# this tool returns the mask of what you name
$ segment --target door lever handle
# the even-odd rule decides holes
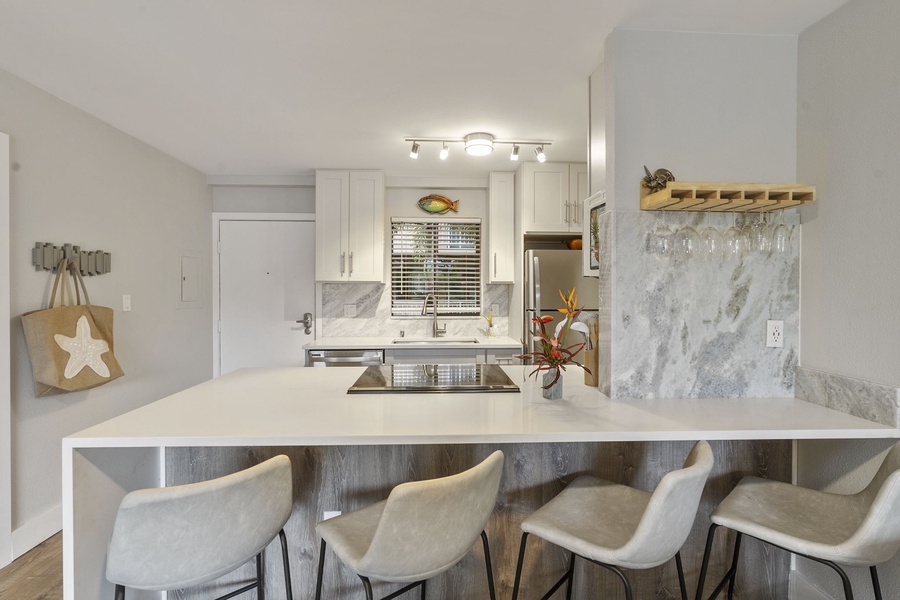
[[[312,313],[306,312],[302,321],[297,321],[297,323],[302,323],[305,328],[305,334],[310,335],[312,331],[313,320]]]

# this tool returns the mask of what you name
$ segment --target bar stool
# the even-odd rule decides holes
[[[385,501],[320,522],[315,529],[322,538],[315,599],[321,600],[326,544],[330,544],[335,555],[362,580],[368,600],[373,600],[370,578],[388,582],[409,584],[383,598],[389,600],[421,585],[421,598],[425,598],[426,580],[449,569],[466,555],[480,535],[484,549],[490,598],[495,600],[495,593],[488,541],[484,528],[496,504],[503,463],[503,453],[497,450],[481,463],[464,472],[443,478],[400,484],[393,489]]]
[[[876,600],[882,599],[876,566],[892,558],[900,548],[900,442],[889,451],[873,479],[862,491],[851,495],[833,494],[755,477],[745,477],[713,512],[696,595],[697,600],[701,598],[715,531],[720,526],[735,530],[736,536],[731,567],[711,595],[711,599],[716,597],[728,583],[728,599],[733,597],[741,539],[744,534],[769,544],[829,566],[841,577],[846,600],[853,600],[850,581],[840,565],[854,567],[869,567]]]
[[[261,557],[263,549],[278,536],[281,543],[287,599],[292,599],[288,552],[283,527],[291,514],[293,501],[291,463],[288,457],[279,455],[251,468],[224,477],[193,484],[133,491],[126,495],[120,503],[108,549],[106,578],[115,585],[115,600],[124,600],[126,587],[142,590],[159,591],[172,590],[204,584],[232,571],[256,557],[256,580],[221,598],[229,598],[256,588],[259,600],[265,596]]]
[[[687,600],[687,595],[680,552],[694,521],[703,489],[713,465],[712,451],[707,441],[699,441],[693,447],[685,460],[683,468],[666,474],[653,492],[639,490],[591,476],[580,476],[549,502],[523,521],[523,528],[512,599],[517,599],[528,534],[532,534],[572,552],[568,570],[542,598],[547,599],[567,582],[567,598],[571,598],[574,576],[575,557],[581,557],[614,572],[623,584],[627,600],[632,600],[633,594],[629,581],[620,568],[643,569],[655,567],[675,558],[682,597]]]

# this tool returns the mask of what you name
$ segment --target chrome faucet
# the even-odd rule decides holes
[[[425,296],[421,313],[424,317],[427,313],[428,300],[431,299],[433,308],[432,331],[432,337],[438,337],[446,332],[446,323],[439,328],[437,321],[437,300],[433,293],[430,293]]]

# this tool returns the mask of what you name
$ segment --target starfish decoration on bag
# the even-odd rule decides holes
[[[70,337],[59,334],[54,335],[55,342],[65,351],[69,353],[70,357],[64,372],[66,379],[74,378],[85,366],[89,367],[102,377],[110,377],[109,367],[101,359],[102,354],[109,351],[109,343],[102,339],[95,339],[91,337],[90,325],[86,317],[82,314],[76,324],[76,333],[74,337]]]

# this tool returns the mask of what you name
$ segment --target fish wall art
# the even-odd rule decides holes
[[[444,214],[450,211],[458,212],[459,206],[459,201],[453,201],[446,197],[438,194],[432,194],[423,197],[417,202],[417,206],[424,211],[431,214]]]

